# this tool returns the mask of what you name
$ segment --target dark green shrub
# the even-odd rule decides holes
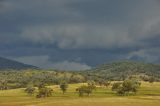
[[[39,98],[45,97],[49,97],[53,95],[52,94],[53,90],[51,88],[43,87],[44,88],[39,88],[38,91],[38,93],[36,97]]]
[[[84,85],[80,87],[75,90],[79,92],[79,96],[84,96],[84,94],[87,94],[87,96],[91,96],[90,95],[93,91],[94,90],[96,89],[96,86],[92,85],[87,85],[89,86]]]
[[[118,95],[130,95],[128,94],[132,93],[136,94],[138,90],[139,86],[140,88],[141,83],[139,81],[135,80],[127,80],[123,81],[123,83],[114,83],[112,87],[112,90],[117,92]]]
[[[60,87],[63,93],[63,94],[67,91],[68,85],[66,82],[64,82],[60,84]]]
[[[33,87],[28,87],[25,89],[26,90],[24,91],[30,95],[34,94],[36,89]]]

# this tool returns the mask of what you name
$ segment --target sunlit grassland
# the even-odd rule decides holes
[[[98,87],[93,93],[90,97],[79,97],[77,93],[76,94],[75,89],[82,85],[83,85],[83,83],[79,84],[70,84],[66,94],[63,95],[58,85],[50,86],[49,87],[53,88],[54,92],[52,97],[38,99],[34,97],[36,95],[30,96],[25,93],[23,88],[19,89],[9,90],[4,91],[0,91],[0,106],[160,106],[160,83],[156,82],[152,84],[151,84],[147,82],[143,82],[139,91],[137,94],[138,95],[126,96],[117,96],[112,90],[111,92],[111,87],[105,88],[107,87]]]

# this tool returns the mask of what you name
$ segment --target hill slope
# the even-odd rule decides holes
[[[0,58],[0,70],[13,69],[17,70],[26,69],[37,69],[39,68],[31,65],[24,64],[13,60],[12,60],[1,57]]]
[[[159,79],[160,77],[160,65],[153,64],[147,63],[136,62],[128,61],[120,61],[122,62],[117,62],[106,64],[101,65],[93,69],[89,70],[85,72],[84,73],[90,77],[95,78],[93,77],[98,78],[107,79],[120,80],[124,78],[127,78],[128,76],[132,76],[134,75],[142,77],[147,76],[154,76],[154,77]]]

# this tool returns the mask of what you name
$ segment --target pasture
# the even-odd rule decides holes
[[[79,84],[70,84],[68,89],[66,93],[64,94],[63,94],[58,85],[48,86],[54,90],[53,95],[52,97],[40,98],[36,98],[35,95],[30,96],[26,93],[24,92],[24,88],[18,89],[6,90],[0,91],[0,106],[160,106],[160,84],[159,82],[151,83],[146,82],[142,82],[142,84],[137,94],[136,95],[128,96],[117,96],[112,90],[111,92],[111,87],[105,88],[107,87],[98,87],[88,98],[87,96],[83,97],[79,97],[77,93],[76,94],[75,89],[82,85],[83,85],[83,83]]]

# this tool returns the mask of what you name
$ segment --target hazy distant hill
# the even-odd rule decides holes
[[[17,70],[26,69],[38,69],[38,67],[30,65],[25,64],[12,60],[1,57],[0,58],[0,70],[13,69]]]
[[[139,78],[146,79],[148,76],[148,78],[152,76],[153,77],[160,81],[160,65],[147,63],[138,62],[128,61],[119,61],[121,62],[116,62],[105,64],[98,66],[97,67],[90,70],[82,71],[72,71],[71,73],[79,74],[86,78],[88,80],[99,80],[103,79],[104,80],[121,80],[128,77],[133,76],[138,76]],[[31,65],[28,65],[12,60],[0,57],[0,70],[15,69],[13,70],[30,69],[37,69],[39,68]],[[57,71],[57,73],[61,72],[62,71]]]
[[[138,62],[126,61],[123,61],[119,62],[115,62],[107,64],[104,64],[97,67],[93,69],[89,70],[85,72],[84,73],[90,77],[95,78],[110,79],[119,80],[127,77],[130,76],[134,75],[143,77],[144,76],[152,76],[156,78],[160,79],[160,65],[153,64],[147,63]]]

